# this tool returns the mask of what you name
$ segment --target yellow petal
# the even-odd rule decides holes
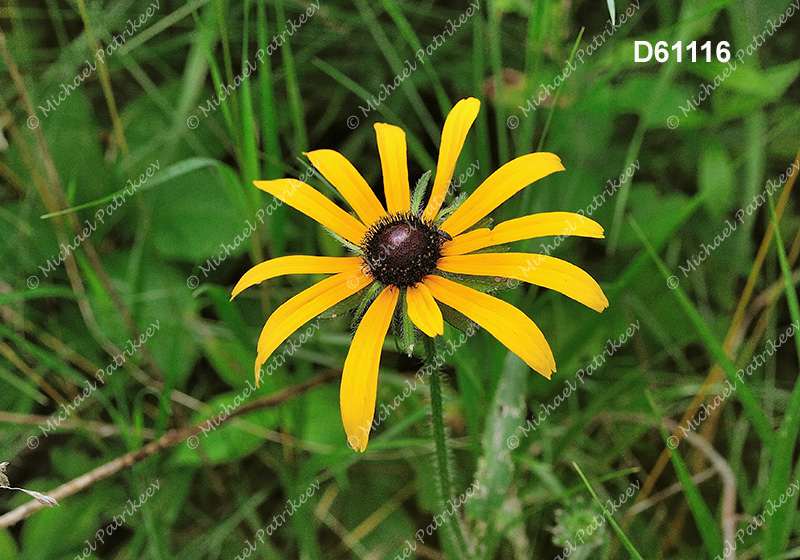
[[[304,153],[319,171],[339,192],[356,213],[364,224],[371,224],[387,214],[381,204],[370,187],[362,176],[350,162],[341,154],[333,150],[324,149]]]
[[[493,241],[499,244],[539,237],[560,235],[599,238],[604,238],[604,230],[600,224],[579,214],[567,212],[545,212],[516,218],[499,224],[493,228]]]
[[[335,305],[372,282],[362,271],[359,265],[349,269],[319,282],[296,295],[277,308],[269,318],[264,326],[258,341],[258,353],[255,365],[256,380],[259,381],[259,370],[279,345],[285,341],[295,330],[324,311]]]
[[[409,319],[424,333],[431,338],[444,333],[443,317],[441,311],[429,290],[423,283],[416,284],[418,285],[407,288],[406,297]]]
[[[343,423],[348,439],[348,443],[352,448],[363,452],[367,445],[375,408],[377,384],[381,349],[398,300],[399,292],[397,288],[390,286],[384,289],[370,306],[361,321],[354,336],[345,362],[340,389],[340,403]]]
[[[283,202],[305,214],[349,241],[359,245],[367,229],[360,221],[340,208],[321,193],[312,187],[296,179],[279,179],[266,181],[253,181],[256,187],[274,196]]]
[[[486,179],[445,221],[442,225],[443,229],[452,236],[456,236],[483,218],[505,201],[526,186],[554,172],[565,170],[559,157],[554,154],[543,152],[538,152],[519,157],[502,166]]]
[[[374,123],[382,170],[387,208],[390,213],[408,212],[410,208],[410,189],[408,175],[406,138],[404,131],[398,127],[384,123]]]
[[[591,276],[579,267],[557,258],[544,255],[520,253],[480,253],[476,254],[441,257],[436,267],[450,273],[487,276],[497,276],[516,279],[557,291],[596,311],[601,312],[608,307],[608,301],[599,285]]]
[[[544,336],[536,325],[520,310],[504,301],[436,275],[429,275],[423,279],[423,283],[428,287],[436,300],[457,310],[485,329],[510,350],[522,359],[534,370],[549,379],[556,366],[552,352]]]
[[[596,222],[579,214],[564,212],[549,212],[531,215],[513,219],[500,223],[491,230],[484,228],[473,230],[457,236],[451,241],[446,241],[442,248],[442,255],[455,255],[464,254],[488,247],[526,239],[549,236],[574,236],[598,238],[604,238],[604,229]]]
[[[441,207],[446,197],[449,184],[468,132],[477,116],[480,106],[480,101],[471,97],[459,101],[451,111],[446,119],[443,129],[435,179],[430,198],[424,213],[424,217],[429,220],[433,220]]]
[[[296,274],[320,274],[337,273],[355,268],[362,262],[361,257],[333,257],[290,255],[269,260],[261,263],[248,270],[240,279],[232,291],[231,300],[242,291],[263,281],[283,275]]]

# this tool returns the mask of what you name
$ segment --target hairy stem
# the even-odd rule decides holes
[[[449,557],[461,559],[468,558],[460,521],[452,506],[453,493],[450,472],[451,472],[443,417],[442,392],[439,368],[435,359],[435,347],[433,339],[426,336],[424,348],[425,360],[430,372],[430,387],[432,435],[435,445],[435,473],[437,484],[439,508],[437,515],[443,515],[446,511],[452,514],[441,527],[444,537],[442,541]]]

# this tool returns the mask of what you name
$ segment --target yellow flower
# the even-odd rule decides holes
[[[472,97],[459,101],[445,120],[433,189],[425,208],[412,211],[405,132],[394,125],[375,123],[387,208],[382,206],[367,182],[342,154],[325,148],[304,154],[342,196],[358,217],[347,213],[309,185],[293,179],[257,181],[253,184],[324,225],[356,252],[356,257],[285,256],[264,262],[247,271],[234,288],[232,297],[249,287],[270,278],[290,274],[333,274],[283,303],[268,319],[258,341],[255,369],[257,381],[265,360],[300,326],[375,282],[380,292],[369,305],[356,330],[344,366],[340,390],[341,415],[350,446],[364,452],[375,410],[380,351],[403,291],[408,317],[419,330],[431,337],[443,334],[443,316],[439,303],[456,310],[486,330],[548,380],[555,369],[554,356],[542,332],[523,312],[502,300],[449,279],[465,275],[513,278],[557,291],[599,312],[609,305],[599,285],[584,270],[554,257],[521,253],[475,252],[519,240],[564,234],[603,238],[602,226],[578,214],[560,212],[542,213],[509,220],[491,228],[474,226],[523,187],[564,168],[559,157],[548,152],[523,155],[501,166],[451,212],[440,212],[466,135],[479,112],[480,102]]]

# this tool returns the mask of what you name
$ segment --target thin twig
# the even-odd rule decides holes
[[[736,477],[727,462],[705,438],[693,432],[687,432],[682,436],[708,459],[714,469],[719,473],[723,486],[721,501],[722,530],[725,542],[734,542],[736,518]],[[679,424],[671,419],[665,417],[663,421],[674,434],[679,428]],[[735,553],[730,560],[735,560]]]
[[[72,480],[47,493],[56,500],[63,499],[115,474],[124,468],[132,466],[161,451],[200,433],[208,420],[196,424],[187,426],[167,432],[158,440],[150,443],[135,451],[126,454]],[[243,405],[229,414],[227,420],[244,415],[259,409],[274,407],[311,389],[338,377],[338,371],[329,371],[305,382],[285,389]],[[36,501],[32,501],[16,508],[0,517],[0,529],[6,529],[46,506]]]
[[[58,501],[51,497],[41,493],[23,488],[10,486],[10,482],[6,472],[7,467],[9,463],[6,461],[0,463],[0,490],[20,491],[29,495],[45,506],[50,507],[58,506]]]
[[[635,516],[665,500],[670,497],[683,491],[682,483],[678,481],[658,492],[652,494],[646,499],[637,503],[633,506],[625,513],[626,517],[630,517]],[[692,476],[691,479],[694,484],[698,485],[713,477],[716,473],[715,469],[710,468]]]
[[[686,441],[690,444],[708,459],[714,470],[718,473],[723,486],[721,507],[723,538],[730,542],[734,541],[735,535],[736,511],[736,477],[727,462],[711,444],[698,434],[690,431],[682,434]],[[598,415],[596,420],[609,419],[613,421],[630,421],[658,426],[656,420],[642,414],[632,413],[607,413]],[[679,423],[665,416],[662,420],[668,430],[673,433],[677,433],[680,427]],[[645,500],[641,499],[634,505],[632,509]],[[736,560],[734,555],[730,560]]]
[[[58,422],[58,428],[66,430],[86,430],[102,438],[120,434],[121,430],[118,426],[101,422],[67,418]],[[2,411],[0,411],[0,423],[8,423],[18,425],[39,426],[43,426],[53,422],[54,415],[49,416],[25,414]],[[141,436],[146,439],[150,439],[155,435],[152,429],[145,428],[141,430]]]

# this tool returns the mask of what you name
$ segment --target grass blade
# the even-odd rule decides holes
[[[295,148],[298,153],[309,149],[307,129],[305,119],[302,99],[299,86],[299,81],[292,52],[291,41],[286,40],[280,48],[282,57],[286,82],[287,93],[289,101],[289,110],[295,134]],[[286,21],[283,3],[283,0],[278,0],[275,4],[277,17],[278,21]]]
[[[615,4],[614,0],[607,0],[607,4],[609,12],[610,18],[612,21],[616,21],[615,10]]]
[[[800,432],[800,376],[796,382],[782,423],[776,434],[773,449],[773,462],[767,492],[767,498],[774,498],[784,493],[789,485],[792,467],[792,460],[797,439]],[[786,549],[793,524],[797,501],[796,495],[791,502],[782,507],[777,508],[765,531],[764,548],[764,556],[768,558],[776,556]],[[770,215],[775,229],[775,239],[779,263],[785,285],[786,295],[789,311],[793,324],[800,325],[800,306],[798,300],[780,231],[772,197],[768,197]],[[794,339],[799,361],[800,359],[800,337],[795,326]]]
[[[684,490],[690,509],[695,520],[706,549],[710,556],[719,554],[723,551],[724,543],[720,529],[693,480],[688,468],[677,450],[672,448],[667,442],[670,435],[661,421],[661,416],[649,391],[645,393],[649,403],[658,421],[658,426],[665,444],[669,451],[669,455],[678,478]]]
[[[502,16],[502,11],[496,8],[487,10],[489,37],[488,45],[489,53],[489,62],[491,69],[496,99],[502,99],[504,95],[502,48],[500,42],[502,35],[500,31],[500,23]],[[495,123],[497,132],[496,136],[499,161],[504,162],[509,161],[508,129],[506,112],[500,103],[495,103]]]
[[[674,296],[716,361],[722,368],[729,381],[737,387],[736,393],[756,431],[763,442],[768,446],[772,445],[774,434],[768,420],[748,385],[740,382],[737,384],[736,367],[688,297],[680,286],[670,291]],[[662,261],[638,224],[631,217],[630,222],[636,234],[640,239],[651,258],[663,275],[666,282],[672,274]]]
[[[397,26],[402,36],[415,52],[422,50],[423,47],[412,27],[399,8],[394,0],[381,0],[381,4]],[[452,108],[451,103],[435,70],[432,62],[427,62],[423,67],[433,87],[442,114],[446,114]]]
[[[612,528],[623,543],[625,547],[633,559],[644,560],[633,544],[628,538],[617,523],[609,513],[593,489],[591,485],[578,465],[574,462],[571,463],[575,469],[596,503],[601,509],[604,515],[608,520]]]
[[[137,190],[142,190],[149,189],[175,178],[198,169],[206,167],[216,167],[222,164],[218,160],[207,158],[189,158],[173,165],[156,175],[146,183],[141,185]],[[126,192],[127,187],[99,199],[76,206],[40,216],[41,219],[46,219],[70,213],[102,204],[110,201]]]
[[[395,48],[394,44],[387,36],[372,10],[369,3],[365,0],[355,0],[355,4],[375,41],[388,63],[392,71],[397,75],[402,74],[404,67],[404,62]],[[440,134],[438,128],[434,125],[434,121],[413,81],[407,80],[401,84],[402,90],[416,113],[427,133],[434,142],[438,143]]]

